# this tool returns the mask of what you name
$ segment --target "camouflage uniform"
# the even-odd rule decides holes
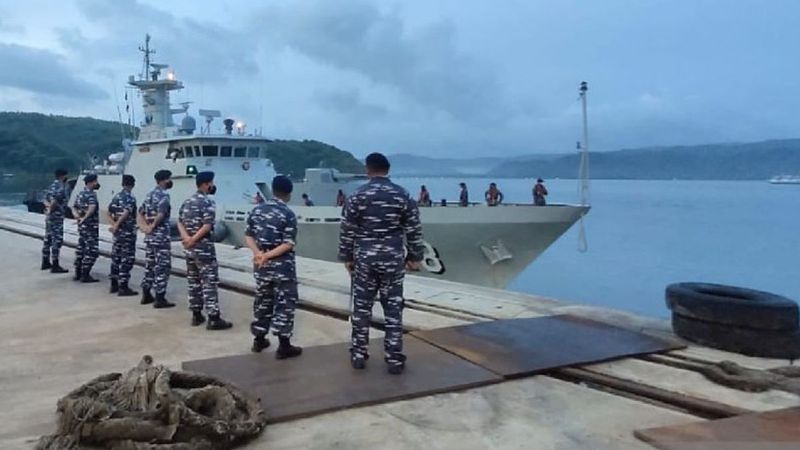
[[[141,208],[147,223],[151,224],[159,213],[163,214],[164,218],[158,226],[149,234],[145,236],[146,253],[145,274],[141,286],[146,291],[153,288],[156,294],[166,294],[167,284],[171,268],[171,243],[169,221],[171,211],[169,194],[163,189],[158,186],[147,194]]]
[[[48,260],[52,257],[52,261],[58,261],[63,240],[64,205],[68,203],[65,184],[58,180],[54,180],[47,190],[45,196],[47,202],[51,204],[51,208],[49,213],[46,217],[46,229],[42,253],[43,258]]]
[[[259,268],[254,268],[254,272],[257,288],[253,306],[255,319],[251,326],[251,333],[257,337],[264,337],[272,327],[274,335],[285,338],[290,338],[293,332],[295,311],[298,298],[295,256],[295,251],[291,250],[276,258]],[[260,250],[269,251],[283,244],[296,245],[297,220],[293,211],[280,199],[274,198],[254,208],[248,217],[245,234],[255,239]]]
[[[217,287],[219,282],[218,269],[214,243],[212,239],[213,227],[215,220],[215,202],[202,192],[198,191],[183,203],[179,211],[179,220],[184,226],[189,234],[193,235],[199,231],[202,226],[208,224],[212,225],[212,230],[201,239],[191,248],[185,250],[187,272],[189,307],[194,312],[201,312],[205,306],[206,313],[212,316],[218,316],[220,312],[219,308]]]
[[[390,365],[402,365],[405,360],[402,350],[402,335],[403,285],[406,260],[420,261],[424,251],[419,213],[416,203],[403,188],[384,177],[374,177],[350,196],[344,209],[339,244],[339,258],[343,261],[354,261],[352,331],[352,342],[351,353],[354,358],[368,358],[369,329],[375,297],[379,297],[386,321],[384,346],[386,362]],[[406,257],[404,246],[409,253]]]
[[[112,251],[111,273],[110,278],[117,281],[121,284],[127,285],[130,278],[130,272],[134,264],[135,259],[136,239],[136,214],[137,206],[135,197],[126,189],[124,189],[114,196],[108,208],[109,212],[116,221],[121,215],[127,211],[128,215],[124,222],[120,223],[114,236]]]
[[[75,269],[77,274],[82,272],[87,273],[90,271],[97,259],[99,251],[99,211],[96,193],[93,189],[84,188],[78,195],[73,206],[83,220],[78,226],[79,236],[78,246],[76,250]],[[90,206],[95,206],[94,213],[90,216],[84,217]]]

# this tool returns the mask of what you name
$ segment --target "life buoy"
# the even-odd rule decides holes
[[[438,251],[432,245],[427,242],[423,242],[424,249],[423,256],[421,263],[422,268],[431,273],[439,275],[444,273],[446,269],[443,262],[442,262]]]
[[[249,161],[244,161],[242,164],[242,169],[246,171],[249,170],[250,166],[250,165]]]

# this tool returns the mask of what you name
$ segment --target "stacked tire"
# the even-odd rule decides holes
[[[706,283],[676,283],[666,287],[666,303],[672,314],[672,326],[675,333],[686,340],[710,347],[751,356],[794,360],[800,357],[800,316],[797,303],[785,297],[761,291],[731,286]]]

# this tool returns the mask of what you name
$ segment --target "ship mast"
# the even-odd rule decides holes
[[[140,131],[139,138],[144,140],[165,138],[175,135],[178,131],[173,122],[172,114],[183,112],[187,110],[187,105],[180,109],[171,109],[170,104],[170,91],[183,89],[183,84],[176,79],[173,72],[169,71],[164,78],[160,78],[162,70],[167,68],[168,64],[159,64],[151,61],[151,56],[156,51],[150,47],[151,36],[147,33],[144,46],[139,46],[139,50],[144,54],[143,63],[144,67],[137,80],[133,75],[129,77],[128,84],[138,89],[142,97],[144,113],[144,120],[140,125]]]
[[[144,54],[143,69],[140,73],[140,78],[146,79],[148,77],[150,68],[150,55],[156,53],[154,49],[150,49],[149,42],[150,44],[151,36],[148,34],[146,34],[145,43],[144,47],[140,46],[138,47],[139,51],[143,52]]]

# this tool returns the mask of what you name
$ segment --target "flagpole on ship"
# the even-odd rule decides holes
[[[588,82],[581,82],[579,90],[582,109],[583,140],[577,144],[581,152],[579,170],[579,189],[580,201],[582,206],[589,206],[590,201],[589,196],[589,153],[588,130],[587,107],[587,100]],[[588,244],[584,224],[585,211],[579,219],[579,235],[578,250],[585,253],[588,249]]]

